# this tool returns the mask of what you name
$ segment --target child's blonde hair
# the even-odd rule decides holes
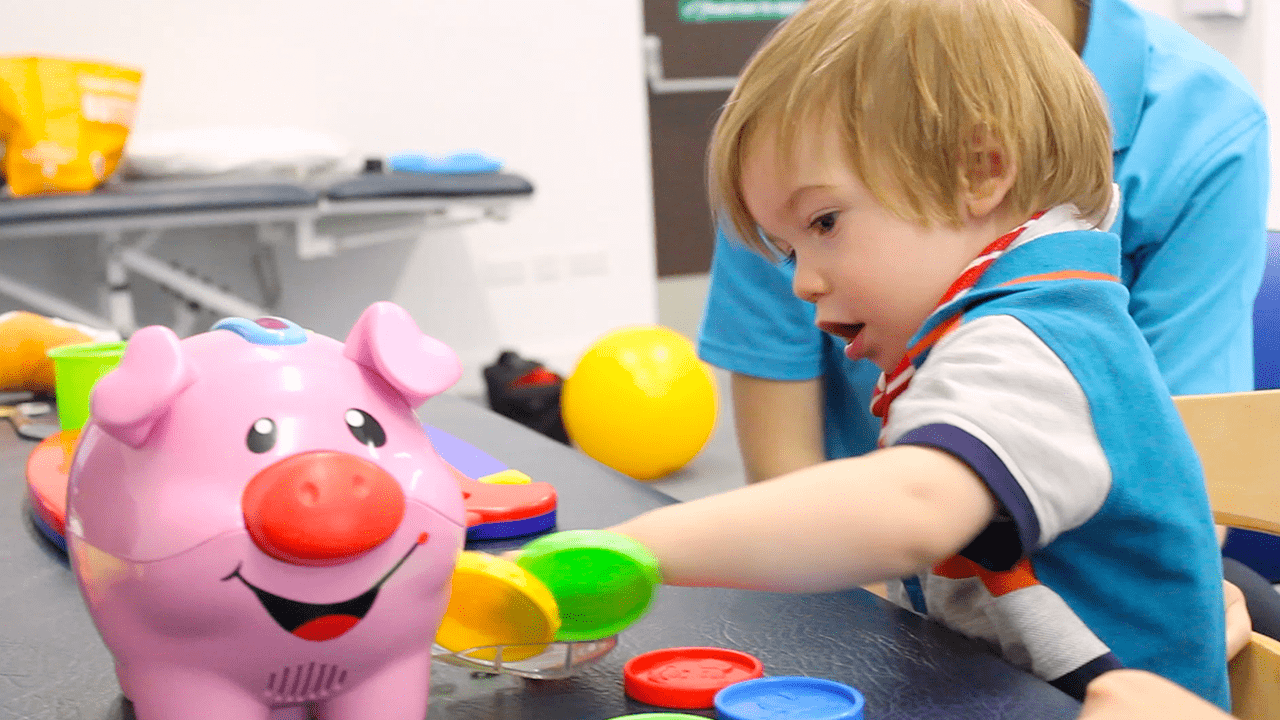
[[[741,177],[744,155],[763,129],[774,132],[781,158],[792,157],[800,132],[832,121],[844,147],[834,148],[882,204],[900,217],[923,224],[959,224],[966,150],[986,136],[1000,142],[1017,173],[1004,202],[1009,209],[1023,215],[1070,201],[1084,218],[1103,218],[1112,195],[1110,129],[1099,86],[1073,50],[1050,22],[1024,0],[811,0],[778,28],[750,60],[716,124],[710,145],[708,171],[712,207],[718,222],[729,222],[744,242],[762,252],[768,249],[744,202]]]

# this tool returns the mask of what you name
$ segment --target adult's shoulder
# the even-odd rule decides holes
[[[1169,19],[1138,9],[1145,22],[1150,58],[1148,85],[1148,102],[1179,103],[1186,100],[1212,100],[1217,104],[1192,106],[1199,111],[1185,115],[1226,124],[1242,120],[1262,121],[1266,118],[1263,105],[1255,90],[1236,66],[1223,55]]]
[[[1124,197],[1122,232],[1127,253],[1137,253],[1142,246],[1165,243],[1176,224],[1191,210],[1226,229],[1232,215],[1240,215],[1238,203],[1253,203],[1265,208],[1268,158],[1267,120],[1263,105],[1245,77],[1226,57],[1171,21],[1118,0],[1093,0],[1093,13],[1084,58],[1106,95],[1114,130],[1115,177]],[[1232,203],[1197,201],[1201,198],[1233,198]]]
[[[1124,0],[1093,0],[1090,29],[1083,56],[1099,82],[1108,102],[1115,133],[1115,150],[1120,153],[1136,145],[1147,145],[1166,161],[1161,164],[1189,162],[1203,152],[1231,141],[1231,132],[1262,132],[1267,122],[1263,105],[1246,78],[1226,57],[1169,19],[1135,7]]]

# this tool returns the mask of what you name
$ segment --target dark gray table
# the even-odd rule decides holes
[[[624,697],[621,666],[639,652],[675,645],[716,645],[748,651],[762,660],[768,675],[804,675],[834,679],[859,688],[866,697],[868,720],[1074,719],[1079,704],[1050,686],[1004,663],[979,645],[860,590],[835,594],[796,596],[736,591],[663,587],[649,615],[621,635],[618,647],[598,664],[567,680],[531,681],[505,676],[482,676],[438,663],[434,666],[430,720],[601,720],[655,709]],[[0,433],[0,719],[89,720],[133,717],[114,679],[110,657],[93,629],[64,556],[38,533],[27,514],[23,464],[34,443],[18,439],[6,425]],[[485,449],[501,461],[558,487],[560,529],[598,528],[673,501],[666,496],[479,406],[447,396],[430,401],[422,414],[425,421]],[[503,544],[489,544],[475,549],[499,549]],[[714,717],[711,711],[693,713]]]

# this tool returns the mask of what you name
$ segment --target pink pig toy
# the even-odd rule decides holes
[[[451,575],[466,532],[459,484],[431,445],[413,410],[454,383],[462,370],[451,349],[422,333],[403,308],[380,302],[364,311],[344,344],[277,318],[223,320],[209,332],[180,341],[167,327],[147,327],[133,335],[120,366],[99,381],[92,394],[92,413],[69,472],[68,539],[73,566],[94,623],[114,657],[120,684],[140,720],[245,720],[313,714],[334,720],[423,719],[428,701],[431,644],[449,599]]]

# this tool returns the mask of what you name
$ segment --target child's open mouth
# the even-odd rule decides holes
[[[846,342],[850,342],[861,332],[865,325],[864,323],[843,323],[825,322],[819,324],[819,328],[825,332],[843,338]]]
[[[851,323],[823,322],[818,325],[820,330],[841,338],[846,341],[845,354],[850,360],[861,360],[865,353],[865,348],[859,337],[866,323]]]

